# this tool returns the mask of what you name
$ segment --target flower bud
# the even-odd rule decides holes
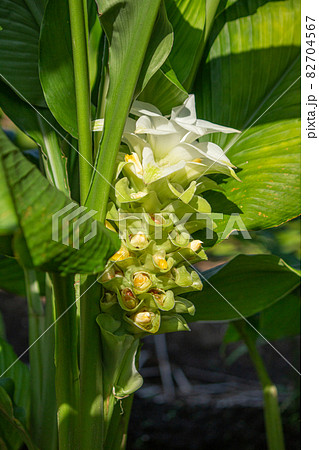
[[[176,231],[176,230],[177,229],[173,230],[169,237],[174,245],[180,247],[184,248],[188,246],[190,238],[190,236],[188,232],[182,231],[181,233]]]
[[[154,254],[153,257],[154,262],[160,269],[165,270],[168,268],[168,264],[166,260],[163,256],[159,254]]]
[[[145,247],[148,243],[148,240],[144,233],[139,232],[131,237],[130,240],[131,245],[137,248],[141,248]]]
[[[145,311],[147,310],[136,313],[131,318],[136,324],[145,328],[146,327],[151,325],[153,318],[154,320],[155,315],[153,312],[147,311]]]
[[[105,291],[103,296],[101,300],[100,301],[100,307],[102,312],[107,312],[113,305],[117,303],[117,298],[115,292]]]
[[[152,294],[156,301],[161,305],[165,304],[164,303],[165,296],[165,292],[157,289],[152,289],[148,292],[151,294]]]
[[[199,251],[201,249],[202,245],[203,242],[199,240],[194,240],[189,243],[188,248],[189,248],[195,252]]]
[[[138,300],[130,288],[125,288],[121,291],[121,295],[123,303],[124,306],[129,309],[134,309],[138,304]]]
[[[154,223],[158,225],[163,224],[163,217],[158,214],[154,214],[150,215],[150,216]]]
[[[146,273],[142,272],[138,272],[133,275],[133,283],[134,287],[137,291],[144,292],[148,290],[152,285],[152,282],[149,275]]]
[[[126,247],[122,246],[110,259],[114,261],[121,261],[128,258],[130,255],[130,254]]]
[[[113,292],[107,291],[106,290],[102,299],[102,302],[105,303],[114,303],[116,300],[116,294]]]
[[[115,277],[123,277],[124,275],[123,271],[120,269],[116,267],[115,270]]]
[[[149,290],[147,294],[145,295],[151,295],[153,301],[156,305],[159,310],[165,311],[169,311],[173,309],[175,305],[175,298],[174,294],[172,290],[166,290],[154,288],[150,290]]]

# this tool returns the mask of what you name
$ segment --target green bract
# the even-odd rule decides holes
[[[114,193],[108,206],[106,226],[119,232],[122,244],[120,250],[110,258],[104,272],[98,278],[106,290],[101,302],[101,309],[106,314],[118,313],[121,307],[124,329],[134,334],[187,330],[188,326],[180,313],[194,314],[195,308],[190,302],[177,295],[202,289],[202,283],[196,271],[190,269],[189,265],[208,258],[199,241],[192,239],[191,233],[203,229],[214,230],[211,206],[200,194],[207,189],[219,189],[215,183],[203,175],[213,173],[221,173],[237,178],[233,166],[220,147],[210,142],[198,143],[198,138],[213,132],[234,133],[238,131],[196,119],[194,95],[190,95],[183,105],[172,109],[170,119],[164,117],[155,106],[137,101],[134,103],[123,134],[123,142],[127,144],[126,153],[120,152]]]

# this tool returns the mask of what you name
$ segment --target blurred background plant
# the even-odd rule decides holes
[[[0,108],[0,123],[2,128],[14,144],[22,150],[26,150],[37,149],[37,148],[33,140],[24,133],[6,116]]]

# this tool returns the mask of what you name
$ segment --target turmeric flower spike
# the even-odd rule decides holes
[[[120,153],[115,188],[116,194],[109,206],[106,221],[106,227],[119,230],[122,246],[110,259],[106,271],[100,280],[107,292],[101,307],[105,313],[122,317],[124,328],[129,332],[142,335],[189,328],[181,313],[194,314],[195,310],[191,302],[178,296],[190,291],[203,289],[200,277],[188,264],[207,259],[202,241],[192,238],[191,233],[204,228],[214,229],[210,206],[201,195],[206,185],[211,186],[213,181],[203,175],[220,172],[237,179],[235,168],[219,146],[211,142],[200,143],[198,139],[210,133],[235,133],[239,131],[197,119],[194,96],[190,95],[183,105],[173,108],[170,117],[165,117],[155,106],[137,101],[133,103],[131,112],[138,120],[128,117],[123,135],[123,142],[128,146],[127,153]],[[183,216],[189,214],[189,220],[183,225]],[[121,219],[125,219],[124,231],[121,227]]]

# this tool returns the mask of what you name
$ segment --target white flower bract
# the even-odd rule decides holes
[[[236,129],[229,128],[203,120],[197,119],[196,115],[194,95],[190,95],[182,105],[172,109],[170,118],[164,117],[155,106],[139,101],[135,101],[131,110],[132,114],[139,117],[136,121],[128,117],[123,136],[123,140],[129,147],[132,153],[130,158],[126,158],[125,171],[128,171],[148,185],[162,178],[168,178],[170,182],[179,184],[183,186],[188,185],[192,180],[196,180],[204,174],[223,173],[237,178],[233,169],[235,168],[219,146],[211,142],[198,143],[197,139],[208,134],[217,132],[228,133],[238,133]]]

